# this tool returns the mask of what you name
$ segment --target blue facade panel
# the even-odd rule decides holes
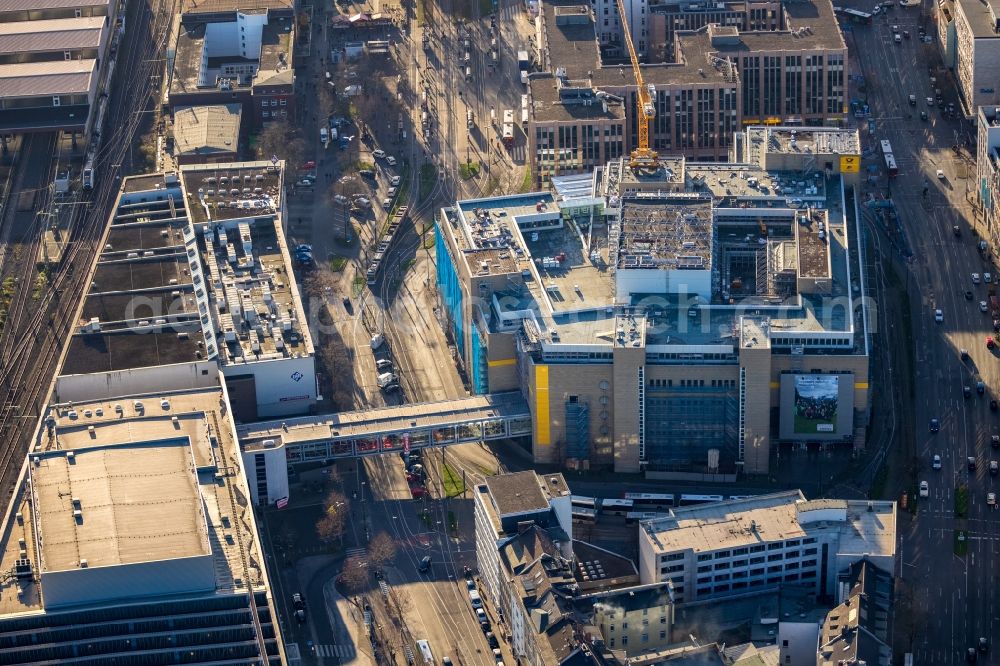
[[[452,324],[452,329],[458,351],[464,363],[466,360],[464,320],[462,309],[463,297],[457,273],[437,222],[435,222],[436,276],[438,290],[444,307],[448,313]]]

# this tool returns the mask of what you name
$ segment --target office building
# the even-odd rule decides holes
[[[294,118],[294,87],[293,48],[295,40],[294,4],[287,0],[263,0],[245,4],[237,0],[213,0],[209,2],[190,2],[184,4],[177,24],[166,97],[171,108],[238,103],[243,106],[243,120],[249,127],[258,128],[269,122]]]
[[[846,82],[844,71],[847,51],[829,0],[810,0],[806,2],[720,3],[646,6],[644,2],[627,3],[627,10],[639,18],[639,30],[649,30],[649,46],[643,42],[642,77],[651,88],[656,113],[650,124],[650,147],[662,154],[683,154],[690,160],[725,160],[734,134],[748,124],[836,126],[846,118]],[[529,82],[530,103],[537,106],[528,123],[529,154],[539,187],[547,184],[552,176],[581,173],[596,160],[596,131],[616,132],[617,120],[607,115],[620,102],[624,117],[624,154],[630,152],[638,142],[636,87],[633,69],[618,35],[616,2],[596,0],[591,7],[573,0],[543,1],[536,25],[539,69],[552,77]]]
[[[667,0],[657,2],[650,7],[649,24],[650,57],[655,61],[666,62],[674,56],[677,32],[698,30],[711,24],[736,27],[741,32],[783,30],[785,17],[780,0],[772,1],[743,2],[736,0],[728,0],[721,2],[714,0]]]
[[[847,201],[843,183],[857,182],[860,146],[854,130],[749,127],[732,148],[740,163],[690,163],[680,157],[662,159],[659,171],[633,171],[624,160],[615,160],[586,177],[556,179],[564,193],[535,193],[462,201],[442,210],[437,223],[437,278],[442,322],[475,393],[521,390],[532,412],[532,450],[536,462],[647,473],[658,478],[685,478],[689,473],[712,474],[718,480],[734,479],[737,473],[766,474],[774,444],[863,447],[868,415],[868,339],[856,211]]]
[[[740,116],[742,125],[838,125],[846,119],[847,48],[829,2],[817,1],[808,3],[790,2],[783,5],[788,30],[779,31],[742,31],[735,27],[712,24],[693,32],[678,32],[676,49],[682,53],[707,53],[733,63],[739,72],[740,88]]]
[[[943,0],[937,6],[938,35],[945,65],[953,69],[960,97],[967,115],[973,115],[979,106],[1000,104],[1000,86],[996,85],[1000,77],[1000,4],[993,0],[981,2],[977,0]]]
[[[670,582],[677,603],[724,597],[770,586],[791,585],[810,589],[818,596],[837,595],[839,576],[863,559],[891,575],[895,565],[896,507],[894,502],[849,500],[807,500],[800,491],[788,491],[761,496],[672,509],[667,517],[642,522],[640,532],[640,574],[642,582]]]

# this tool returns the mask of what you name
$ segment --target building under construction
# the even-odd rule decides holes
[[[683,157],[660,155],[654,167],[633,168],[625,155],[586,175],[555,178],[555,194],[525,194],[460,202],[442,210],[437,226],[440,310],[475,393],[519,390],[527,399],[533,418],[532,449],[536,462],[647,473],[652,478],[733,480],[741,473],[767,474],[776,446],[864,447],[869,408],[869,343],[862,250],[852,190],[860,148],[856,131],[751,127],[739,137],[740,162],[688,164]]]

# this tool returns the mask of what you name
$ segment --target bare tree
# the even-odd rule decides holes
[[[344,561],[344,565],[342,571],[337,580],[344,588],[348,593],[355,594],[364,590],[369,581],[369,572],[366,564],[361,558],[351,557]]]
[[[268,160],[275,156],[286,161],[287,165],[291,168],[295,168],[304,163],[307,145],[294,128],[285,120],[269,123],[257,136],[256,151],[257,157],[262,160]]]
[[[390,563],[395,559],[397,552],[397,545],[395,540],[385,531],[380,531],[369,541],[367,552],[369,561],[374,567],[379,568]]]
[[[310,271],[302,282],[303,289],[308,296],[316,298],[325,298],[328,288],[332,290],[339,284],[331,271],[325,267],[319,266],[316,270]]]
[[[321,540],[328,542],[340,541],[345,531],[350,507],[347,497],[337,489],[330,491],[324,501],[325,512],[316,525],[317,533]]]

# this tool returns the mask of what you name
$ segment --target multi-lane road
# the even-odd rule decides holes
[[[979,302],[988,300],[989,285],[973,283],[971,274],[996,273],[993,262],[976,251],[977,231],[970,193],[975,174],[968,148],[955,153],[952,147],[970,132],[968,120],[945,118],[936,103],[932,106],[925,101],[940,87],[946,103],[959,101],[931,46],[918,40],[921,9],[897,7],[876,18],[871,26],[853,25],[847,35],[855,73],[864,74],[876,131],[862,133],[863,142],[874,150],[870,163],[879,163],[878,140],[890,140],[900,172],[889,184],[884,174],[868,189],[878,197],[890,193],[905,231],[905,243],[874,232],[874,217],[866,212],[878,256],[910,254],[905,282],[911,299],[913,341],[916,372],[914,401],[902,405],[904,418],[912,419],[917,472],[914,485],[926,480],[930,497],[919,499],[915,516],[904,512],[900,524],[900,592],[908,597],[907,608],[897,621],[896,647],[913,652],[917,664],[964,664],[967,649],[977,644],[979,637],[1000,635],[1000,622],[996,583],[1000,550],[1000,512],[987,505],[987,492],[1000,492],[1000,478],[989,475],[989,460],[1000,460],[1000,450],[990,449],[991,434],[1000,433],[1000,416],[989,407],[990,396],[1000,397],[1000,357],[984,343],[993,333],[991,315],[981,312]],[[967,517],[956,516],[956,489],[967,488]],[[978,663],[1000,663],[1000,658],[992,651],[978,655]],[[912,37],[895,42],[895,26]],[[849,4],[870,12],[871,0]],[[931,432],[930,418],[940,419],[940,432]],[[941,455],[942,469],[932,469],[933,455]],[[966,544],[955,545],[960,530],[968,536]],[[983,380],[986,393],[978,396],[975,382]],[[973,472],[966,463],[969,456],[977,461]],[[930,32],[936,24],[925,18],[924,27]],[[943,322],[935,321],[934,310],[943,312]],[[928,121],[921,120],[920,111],[928,112]],[[877,272],[888,262],[876,261]],[[917,105],[910,105],[910,95],[916,95]],[[967,399],[962,392],[967,385],[971,390]]]

